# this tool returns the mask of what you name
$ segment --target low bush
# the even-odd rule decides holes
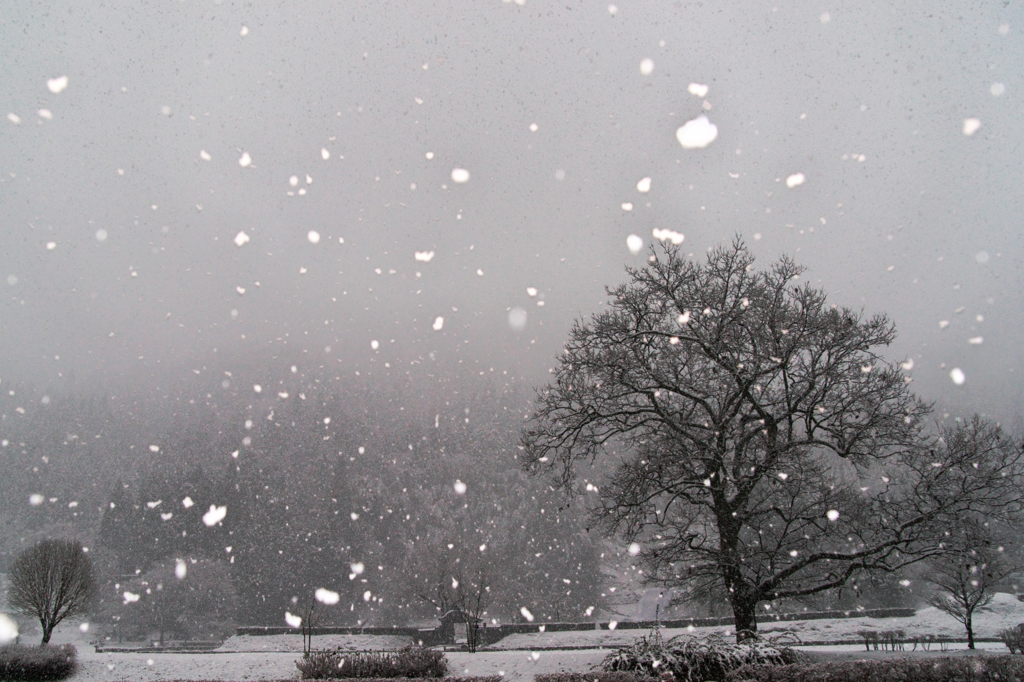
[[[61,680],[71,676],[75,672],[77,651],[74,646],[67,644],[56,646],[28,646],[15,644],[0,647],[0,680],[23,680],[27,682],[34,681]]]
[[[1020,623],[1014,627],[1001,630],[999,633],[1000,638],[1013,655],[1018,652],[1024,653],[1024,623]]]
[[[443,678],[447,672],[448,666],[444,653],[422,647],[408,646],[396,652],[381,651],[377,652],[350,652],[338,650],[333,651],[314,652],[295,663],[303,679],[368,678]]]
[[[887,660],[834,662],[780,666],[762,665],[748,665],[730,672],[726,677],[726,682],[1019,682],[1024,680],[1024,660],[1005,655],[996,657],[978,656],[930,659],[896,658]]]
[[[655,682],[655,678],[650,678],[646,674],[621,671],[614,671],[610,672],[574,673],[541,674],[534,677],[534,682]]]
[[[778,646],[755,637],[741,644],[729,641],[719,635],[710,635],[705,638],[680,636],[664,641],[656,629],[649,638],[643,637],[632,645],[621,648],[607,656],[601,667],[606,671],[621,671],[638,673],[651,677],[657,677],[669,670],[677,680],[688,682],[721,681],[731,671],[749,664],[785,665],[803,661],[803,655],[788,647]]]

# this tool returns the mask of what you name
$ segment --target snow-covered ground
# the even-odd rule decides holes
[[[313,649],[341,649],[347,651],[388,650],[395,650],[414,643],[413,637],[394,636],[351,635],[318,635],[313,638]],[[250,635],[234,636],[225,641],[218,651],[239,652],[303,652],[302,637],[296,634],[283,635],[255,636]]]
[[[170,680],[275,680],[300,678],[294,663],[301,654],[301,635],[231,637],[214,653],[162,654],[96,653],[76,624],[62,625],[53,636],[54,643],[73,642],[79,650],[79,671],[70,679],[76,682],[112,682],[120,680],[151,682]],[[447,652],[451,675],[503,675],[512,682],[531,682],[535,674],[563,671],[585,672],[598,667],[610,648],[633,642],[648,631],[618,629],[517,635],[509,636],[487,651],[475,653]],[[961,624],[933,608],[922,608],[914,618],[819,620],[761,624],[759,630],[767,634],[791,633],[804,641],[854,641],[859,630],[904,630],[908,637],[928,635],[961,639],[965,636]],[[996,637],[998,630],[1024,621],[1024,605],[1011,595],[998,594],[990,609],[975,616],[975,629],[977,637]],[[399,647],[409,642],[404,637],[324,636],[313,639],[315,648],[375,649]],[[864,652],[860,645],[813,648],[845,658],[873,658],[891,655],[883,652]],[[730,631],[727,627],[694,629],[691,634]],[[1006,651],[1001,644],[985,644],[980,646],[995,653]],[[685,630],[664,630],[665,638],[689,632]],[[937,644],[930,652],[904,655],[942,655]],[[593,648],[555,651],[547,647],[591,647]]]
[[[858,630],[904,630],[908,638],[929,635],[945,638],[966,639],[965,630],[960,623],[933,607],[923,607],[912,618],[860,618],[773,622],[762,619],[758,626],[759,634],[770,636],[791,635],[805,642],[849,642],[858,640]],[[648,632],[633,629],[577,631],[512,635],[493,645],[491,649],[516,649],[532,647],[615,647],[629,644]],[[996,638],[1000,630],[1024,622],[1024,604],[1011,594],[996,594],[987,611],[976,613],[974,617],[974,636],[982,638]],[[731,633],[731,626],[719,626],[691,629],[664,629],[661,634],[665,639],[683,634]]]
[[[300,679],[294,662],[302,655],[293,653],[259,653],[251,652],[192,654],[142,654],[96,653],[90,648],[79,652],[79,670],[70,680],[74,682],[111,682],[122,680],[137,682],[153,682],[169,680],[267,680]],[[474,654],[451,652],[447,654],[451,674],[480,676],[502,674],[512,682],[532,682],[534,675],[563,671],[587,671],[597,666],[608,652],[600,650],[558,651],[531,652],[517,651],[481,652]]]

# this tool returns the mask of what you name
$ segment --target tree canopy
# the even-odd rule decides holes
[[[892,571],[939,550],[936,539],[943,517],[1004,502],[1019,508],[1019,452],[992,451],[983,466],[947,446],[944,464],[925,428],[930,407],[912,393],[900,363],[887,361],[880,353],[897,336],[893,323],[883,314],[869,315],[828,303],[824,292],[801,280],[804,270],[786,257],[759,271],[745,245],[739,240],[709,252],[704,264],[690,259],[676,246],[653,252],[645,268],[627,268],[628,281],[611,291],[606,311],[574,324],[555,372],[556,382],[539,392],[534,414],[521,439],[528,471],[549,471],[569,496],[596,490],[579,472],[596,460],[613,471],[601,483],[596,515],[605,528],[635,542],[648,580],[696,591],[718,590],[732,605],[738,636],[756,629],[756,607],[760,601],[805,596],[839,587],[861,570]]]
[[[79,541],[67,539],[47,539],[40,542],[20,554],[11,567],[9,575],[8,603],[13,609],[38,618],[42,629],[42,644],[47,644],[54,628],[66,618],[85,614],[95,596],[97,585],[91,560]]]

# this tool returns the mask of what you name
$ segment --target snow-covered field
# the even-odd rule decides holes
[[[966,639],[963,625],[933,607],[923,607],[911,618],[860,618],[773,622],[761,620],[758,625],[759,634],[771,636],[791,635],[804,642],[843,642],[856,641],[860,630],[904,630],[908,638],[929,635],[945,638]],[[615,647],[628,644],[648,632],[634,629],[618,629],[613,631],[605,630],[559,632],[509,636],[494,645],[491,649],[515,649],[533,647]],[[976,613],[974,619],[975,636],[981,638],[996,638],[1000,630],[1024,622],[1024,604],[1011,594],[996,594],[987,611]],[[732,631],[728,625],[693,629],[662,629],[663,637],[668,638],[682,634],[728,633]]]
[[[195,654],[140,654],[98,653],[80,648],[78,672],[70,679],[74,682],[100,682],[124,680],[151,682],[170,680],[265,680],[300,679],[295,662],[302,654],[249,652]],[[608,652],[600,650],[580,651],[549,651],[539,652],[513,651],[481,652],[474,654],[451,652],[447,654],[451,674],[480,676],[502,674],[512,682],[531,682],[534,675],[562,671],[587,671],[598,665]]]
[[[214,653],[172,654],[95,653],[75,624],[63,625],[54,635],[54,643],[73,642],[79,650],[79,670],[72,680],[76,682],[195,680],[274,680],[300,678],[294,663],[301,654],[301,637],[297,635],[231,637]],[[618,629],[517,635],[509,636],[488,650],[472,654],[451,651],[447,654],[452,675],[503,675],[513,682],[530,682],[536,674],[563,671],[588,671],[598,666],[610,648],[633,642],[648,631]],[[914,618],[821,620],[761,624],[759,629],[766,634],[790,633],[803,641],[855,641],[858,631],[903,629],[909,637],[927,635],[961,639],[965,636],[959,623],[933,608],[922,608]],[[975,615],[976,637],[995,637],[1000,629],[1024,622],[1024,605],[1011,595],[998,595],[988,611]],[[375,649],[399,647],[409,642],[404,637],[324,636],[313,639],[315,648]],[[844,658],[873,658],[890,655],[882,652],[864,652],[860,645],[814,648]],[[729,631],[727,627],[694,629],[691,634]],[[985,644],[981,647],[996,653],[1005,651],[1001,644]],[[690,632],[686,630],[664,630],[665,638]],[[901,654],[940,656],[939,646],[933,646],[931,653]],[[548,647],[593,647],[584,649],[556,651]]]

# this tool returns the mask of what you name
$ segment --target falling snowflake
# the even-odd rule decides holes
[[[326,605],[331,605],[336,604],[340,601],[340,596],[338,592],[333,591],[323,588],[317,588],[314,594],[316,600]]]
[[[68,86],[68,76],[61,76],[47,80],[47,88],[54,94],[59,94]]]
[[[219,506],[211,505],[209,509],[202,518],[203,522],[206,526],[213,526],[222,521],[226,515],[226,506]]]
[[[698,117],[687,122],[677,130],[676,135],[677,139],[683,148],[689,149],[704,148],[716,139],[718,134],[717,126],[709,121],[705,114]]]

